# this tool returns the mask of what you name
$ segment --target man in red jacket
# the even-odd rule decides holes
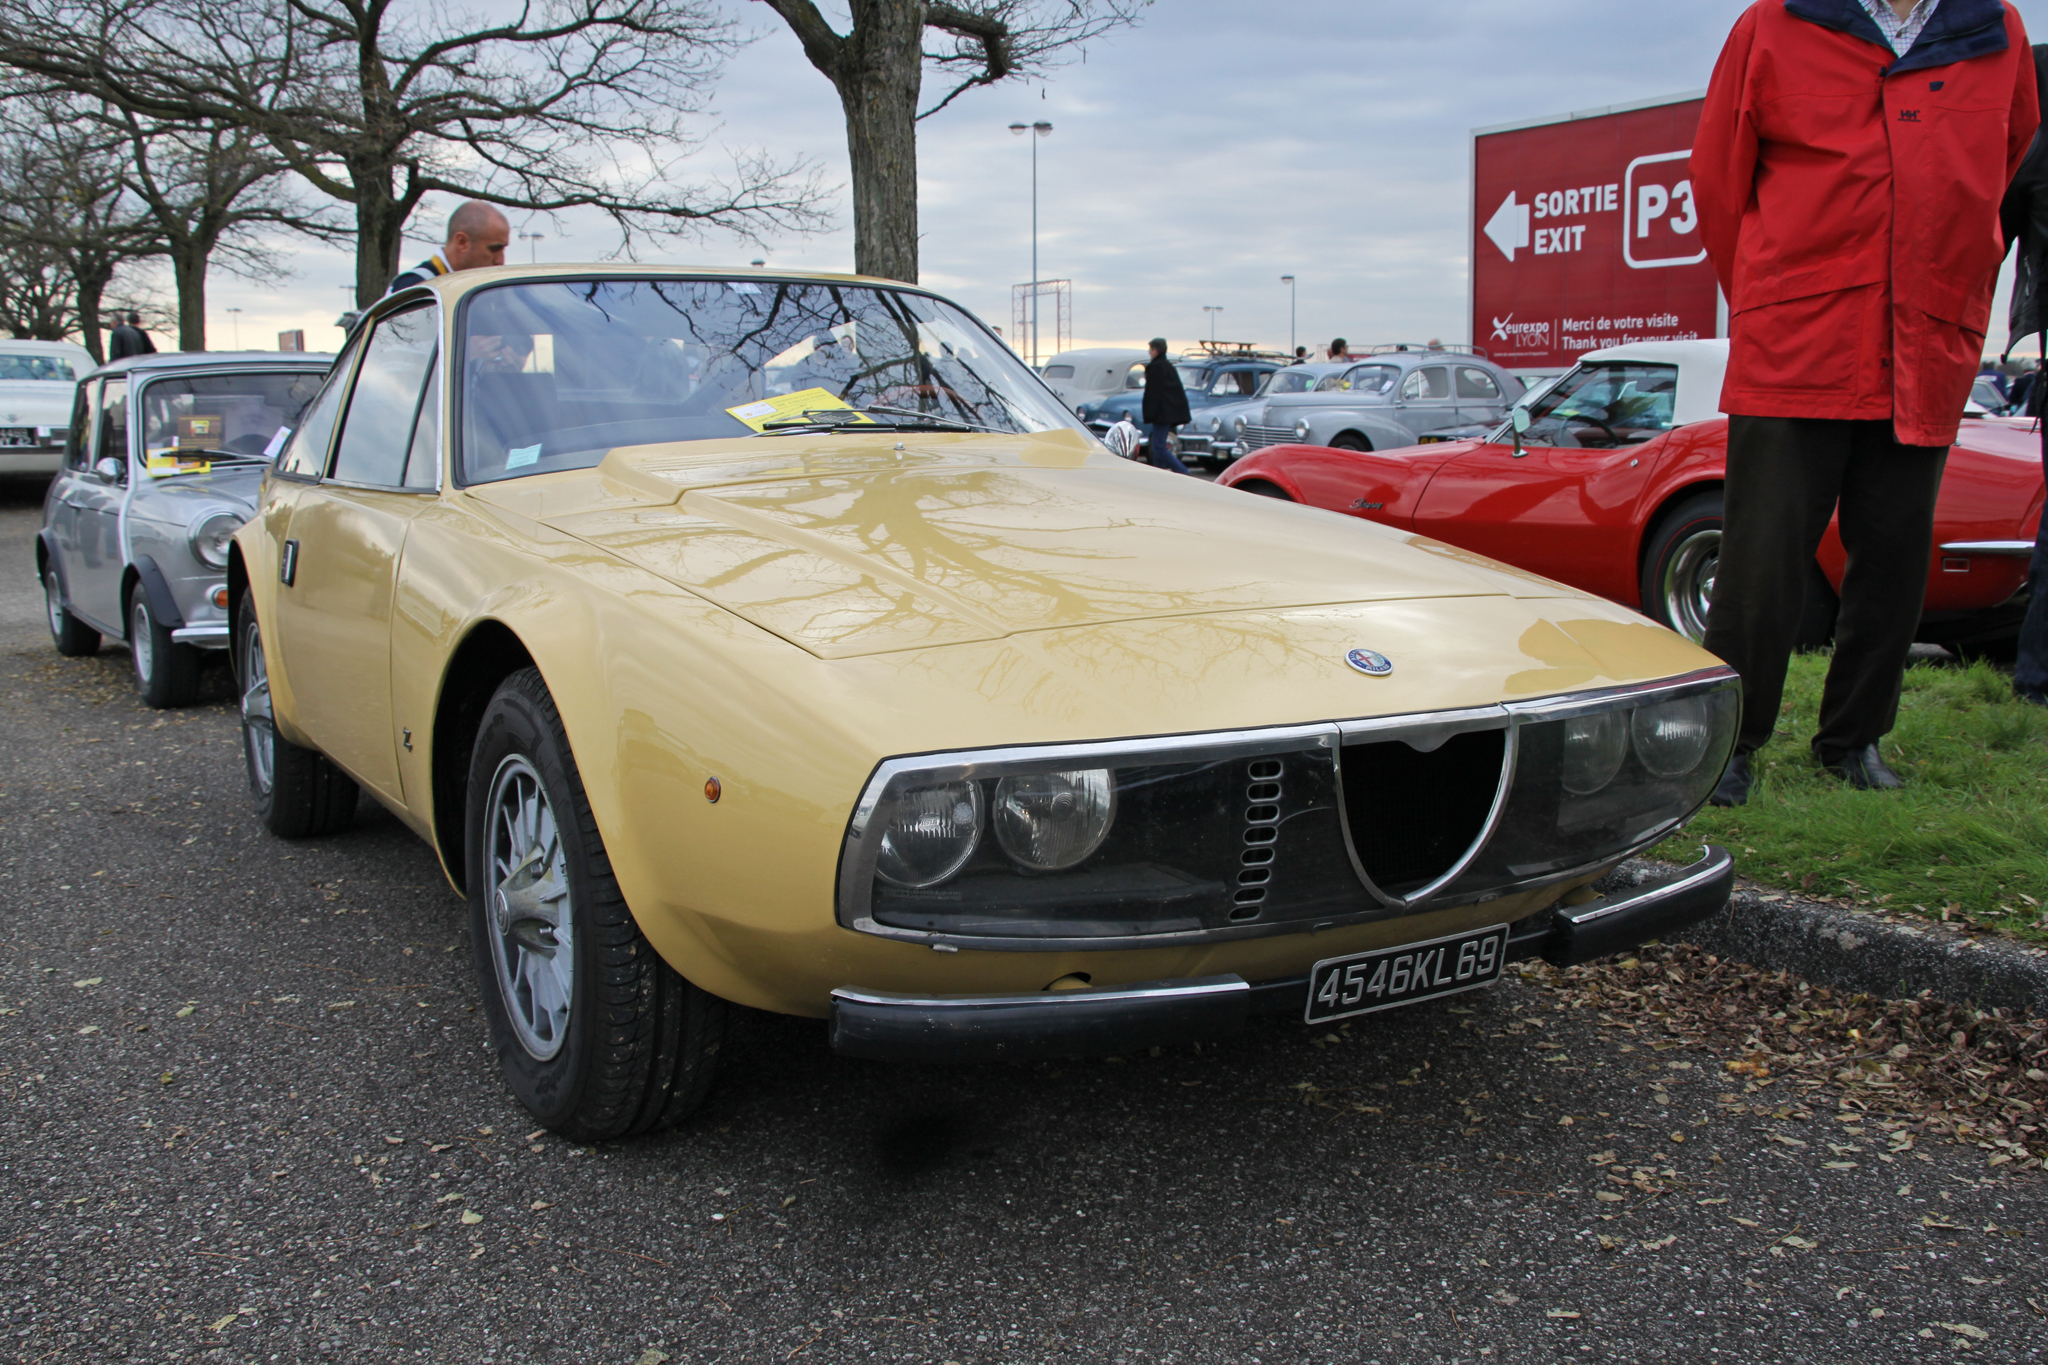
[[[1721,406],[1730,415],[1723,542],[1704,644],[1742,675],[1745,710],[1736,754],[1713,802],[1742,805],[1753,782],[1750,756],[1773,733],[1813,555],[1836,509],[1847,558],[1831,662],[1812,748],[1818,761],[1860,789],[1899,787],[1876,744],[1894,725],[1904,666],[1922,610],[1941,472],[1981,358],[1997,271],[2004,255],[1999,203],[2040,122],[2032,62],[2019,14],[1999,0],[1760,0],[1737,20],[1713,75],[1690,165],[1704,238],[1730,304],[1731,352]]]

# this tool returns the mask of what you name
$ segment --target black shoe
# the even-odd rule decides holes
[[[1854,751],[1831,763],[1825,765],[1828,770],[1859,790],[1894,790],[1904,787],[1903,781],[1882,759],[1875,743]]]
[[[1733,757],[1709,799],[1710,804],[1717,807],[1735,807],[1745,805],[1754,783],[1750,755],[1738,754]]]

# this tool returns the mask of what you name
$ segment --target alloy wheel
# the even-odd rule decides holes
[[[53,637],[62,637],[64,633],[64,610],[59,582],[53,565],[43,574],[46,597],[46,608],[49,624]]]
[[[244,627],[243,689],[241,699],[241,718],[252,780],[260,793],[266,795],[272,790],[275,774],[275,730],[271,692],[261,637],[256,623],[252,620]]]
[[[140,685],[146,690],[149,686],[154,666],[154,629],[144,594],[137,589],[130,610],[129,634],[132,660]]]
[[[512,753],[499,763],[487,796],[486,900],[492,954],[500,995],[520,1046],[538,1061],[552,1058],[563,1046],[570,1020],[575,966],[574,921],[566,855],[559,826],[537,771],[525,757]]]
[[[1681,540],[1669,556],[1660,587],[1665,616],[1671,627],[1697,643],[1703,641],[1716,577],[1722,531],[1716,527],[1693,531]]]

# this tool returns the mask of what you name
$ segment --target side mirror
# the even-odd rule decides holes
[[[1511,412],[1510,422],[1514,435],[1514,455],[1518,458],[1523,455],[1522,439],[1530,427],[1531,419],[1528,409],[1524,406],[1518,405]]]
[[[93,469],[96,476],[105,483],[112,484],[123,482],[125,472],[122,462],[110,456],[103,456],[95,462]]]

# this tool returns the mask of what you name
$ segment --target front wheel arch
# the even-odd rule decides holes
[[[1249,478],[1241,482],[1230,485],[1232,488],[1255,495],[1291,502],[1297,501],[1288,491],[1276,483],[1263,479]]]
[[[1375,448],[1370,438],[1363,433],[1355,430],[1348,429],[1337,434],[1327,443],[1330,448],[1365,453],[1371,453]]]
[[[452,652],[444,670],[432,728],[431,768],[432,818],[436,847],[457,890],[467,896],[466,806],[470,764],[479,725],[500,685],[514,674],[537,665],[517,633],[502,622],[492,619],[477,623]]]

